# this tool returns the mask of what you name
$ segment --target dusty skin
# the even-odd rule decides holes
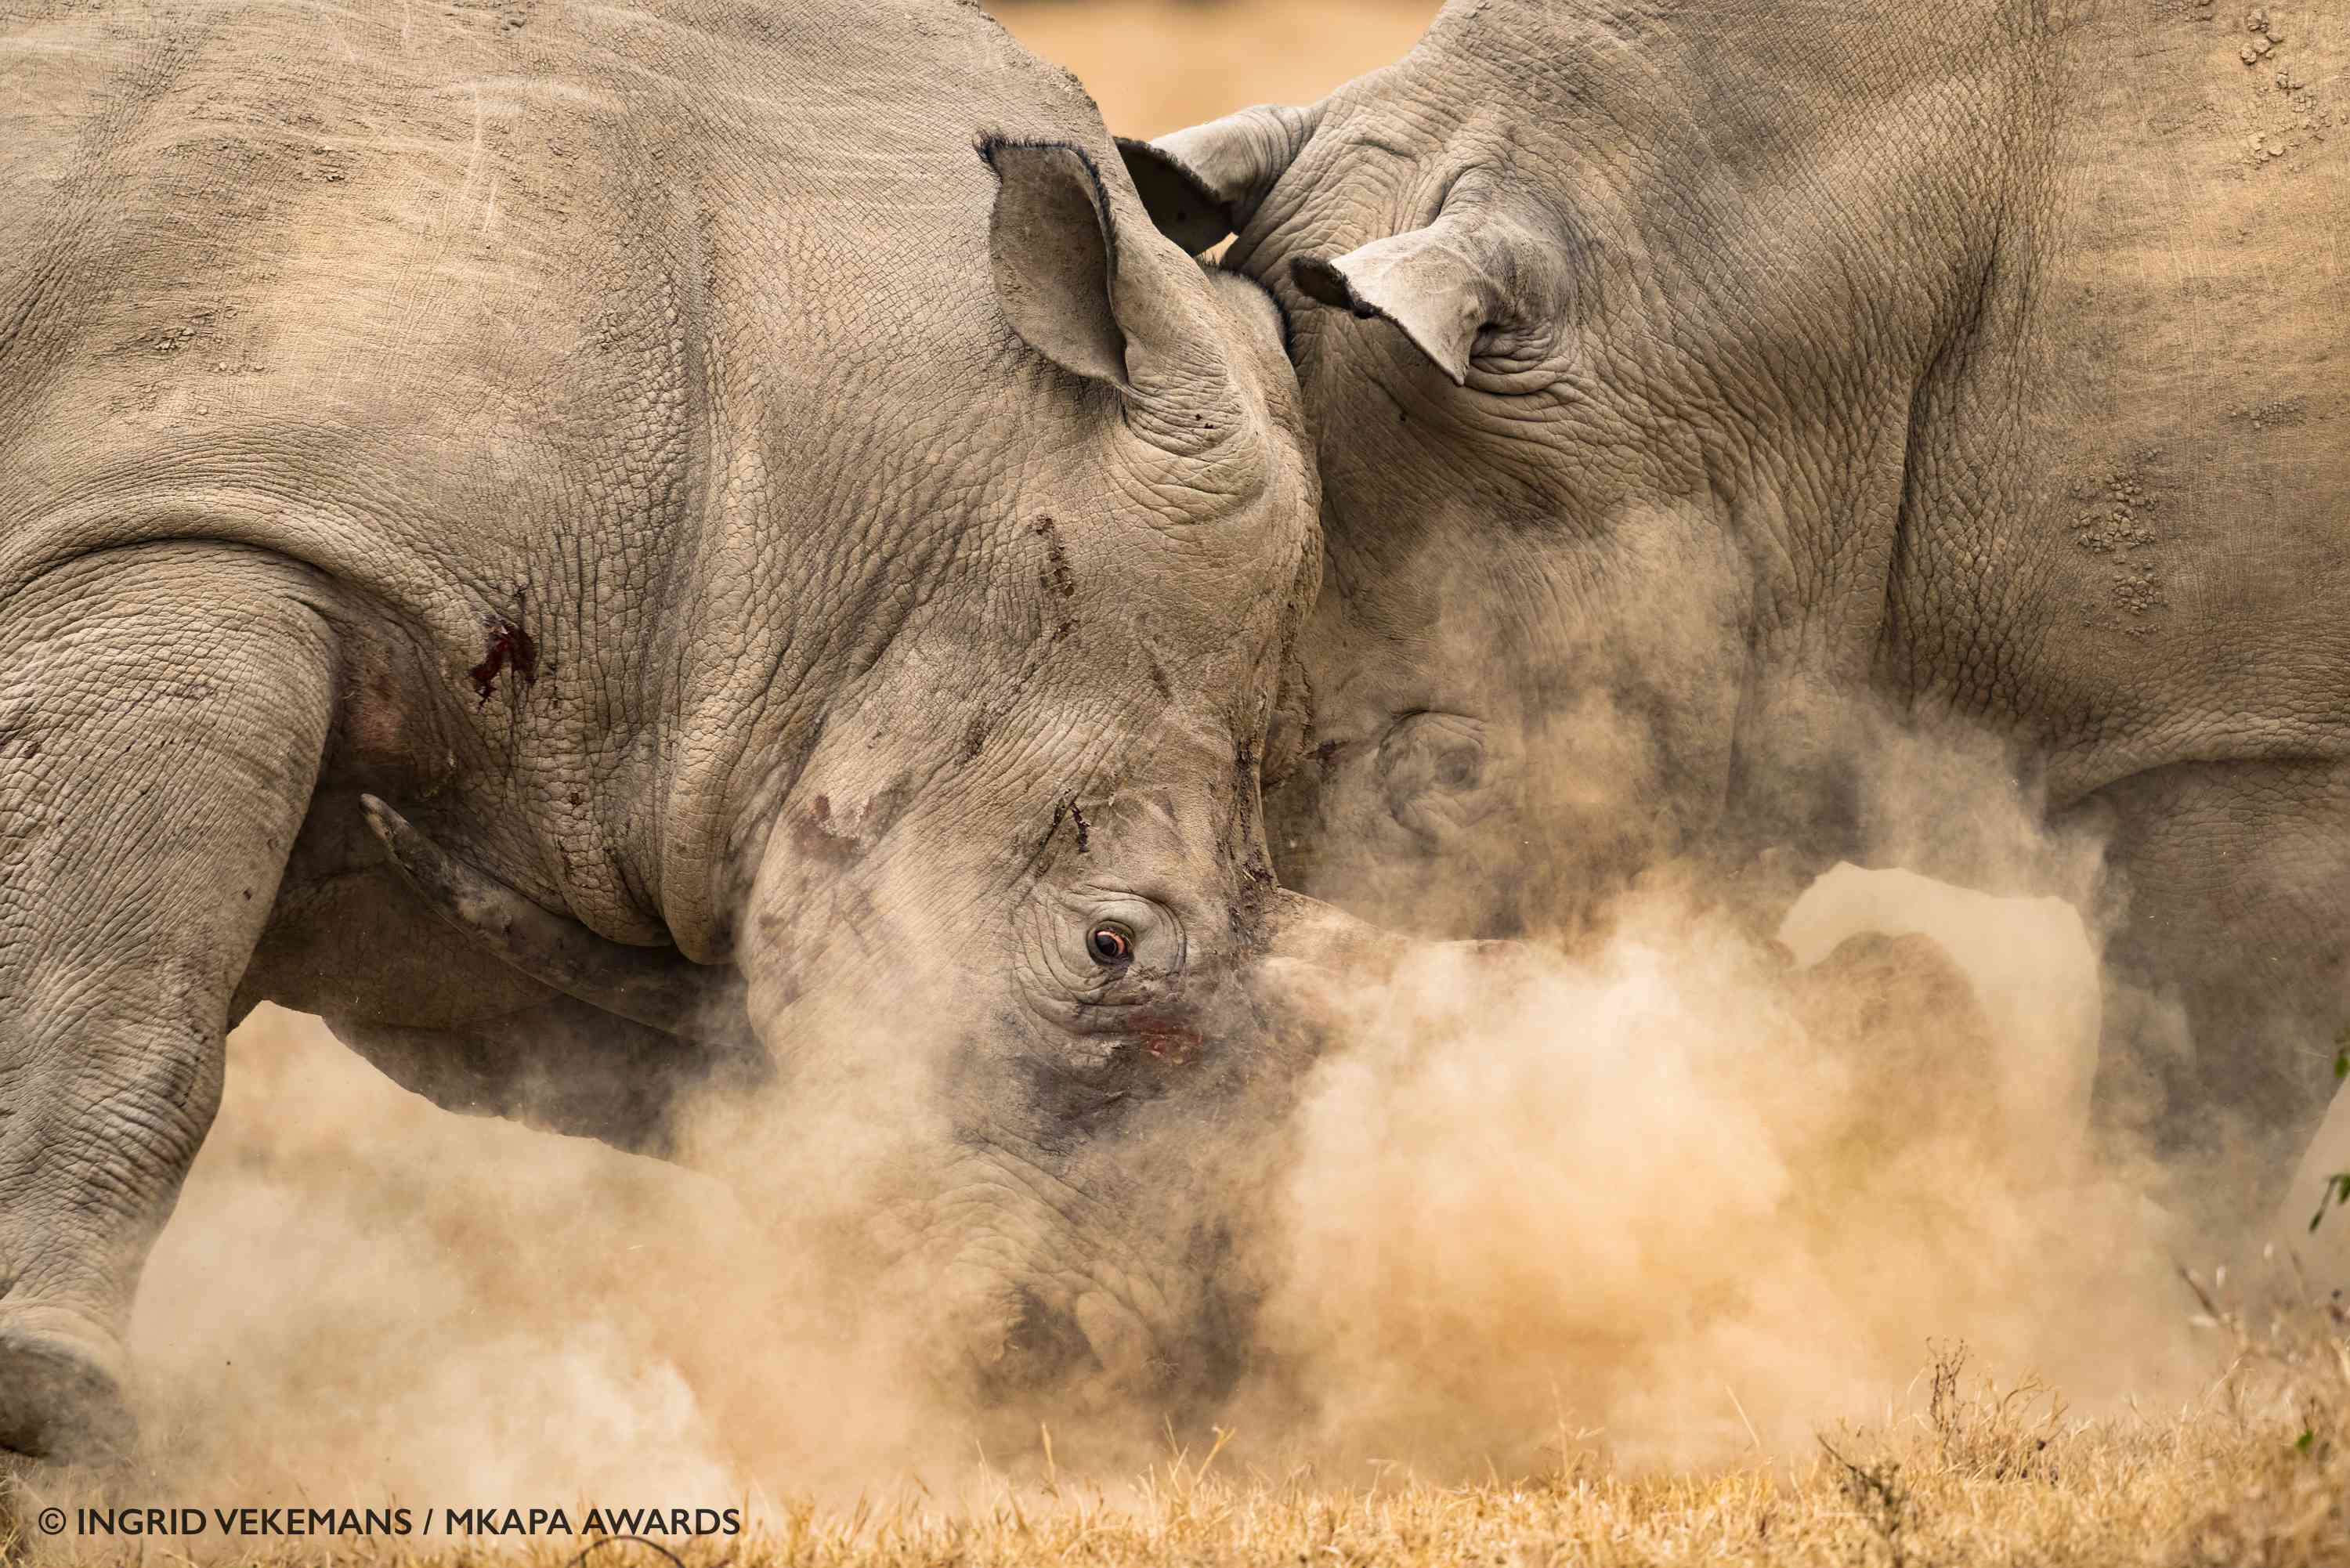
[[[2068,1090],[2095,1031],[2096,988],[2075,959],[2095,938],[2052,907],[1972,903],[1931,883],[1845,878],[1822,888],[1769,949],[1717,915],[1702,887],[1648,886],[1623,903],[1607,944],[1492,985],[1440,961],[1326,1002],[1336,1051],[1311,1081],[1264,1243],[1288,1263],[1264,1301],[1263,1355],[1215,1430],[1180,1430],[1146,1448],[1128,1428],[982,1435],[905,1379],[886,1324],[832,1316],[795,1256],[787,1213],[670,1167],[493,1120],[453,1117],[394,1087],[305,1018],[265,1008],[233,1041],[222,1112],[147,1272],[132,1338],[150,1417],[144,1468],[115,1501],[746,1506],[751,1537],[663,1543],[691,1564],[1197,1563],[2319,1563],[2350,1560],[2350,1372],[2340,1318],[2303,1306],[2344,1273],[2350,1213],[2275,1257],[2252,1278],[2179,1280],[2202,1246],[2136,1202],[2125,1163],[2087,1151]],[[1118,5],[1000,7],[1024,43],[1081,73],[1114,126],[1149,135],[1252,99],[1299,101],[1403,53],[1432,6]],[[40,1536],[41,1495],[13,1500],[16,1547],[40,1562],[570,1563],[585,1541],[242,1542]],[[1997,820],[2012,851],[2087,868],[2083,849]],[[615,1542],[588,1563],[661,1563],[656,1551]]]

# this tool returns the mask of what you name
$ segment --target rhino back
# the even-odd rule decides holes
[[[921,554],[908,537],[985,483],[983,431],[1020,391],[992,360],[1014,349],[989,287],[985,233],[993,182],[974,146],[989,131],[1109,147],[1088,99],[968,5],[930,5],[124,7],[20,22],[5,39],[10,123],[0,149],[0,206],[26,216],[0,239],[0,597],[63,557],[153,539],[197,537],[265,549],[315,566],[348,633],[339,756],[393,794],[485,788],[479,857],[535,895],[639,940],[663,934],[629,867],[708,857],[732,759],[813,728],[834,675],[889,635]]]
[[[983,129],[1083,136],[1083,99],[972,11],[951,5],[885,16],[850,6],[605,8],[236,7],[150,18],[134,9],[23,24],[11,42],[16,107],[0,173],[14,223],[0,265],[9,306],[7,440],[18,469],[8,515],[20,519],[59,472],[203,463],[220,449],[263,444],[294,462],[308,440],[398,465],[437,441],[404,505],[461,485],[468,469],[519,467],[500,441],[539,441],[608,481],[647,484],[664,407],[684,401],[682,360],[757,354],[769,389],[824,389],[810,418],[842,406],[841,371],[902,356],[898,396],[920,396],[927,369],[964,364],[990,329],[983,267],[988,177],[972,147]],[[101,448],[57,441],[59,428],[100,425]]]

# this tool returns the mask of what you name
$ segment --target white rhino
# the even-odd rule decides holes
[[[1075,1372],[1170,1380],[1194,1367],[1220,1310],[1201,1265],[1222,1242],[1199,1179],[1257,1089],[1282,1078],[1252,976],[1362,936],[1275,888],[1262,833],[1257,776],[1283,650],[1319,577],[1315,487],[1272,303],[1253,283],[1201,268],[1151,227],[1089,99],[967,5],[665,3],[637,5],[127,5],[16,11],[0,51],[0,1447],[39,1456],[121,1439],[124,1312],[220,1096],[224,1032],[264,998],[314,1012],[400,1081],[448,1104],[673,1154],[691,1106],[757,1081],[935,1132],[895,1172],[891,1264],[928,1271],[942,1328],[1003,1386]]]

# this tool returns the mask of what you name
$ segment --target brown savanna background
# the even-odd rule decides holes
[[[234,1036],[223,1111],[148,1272],[133,1337],[150,1427],[146,1501],[219,1506],[746,1506],[756,1540],[668,1543],[692,1563],[1149,1561],[2350,1562],[2350,1354],[2324,1299],[2350,1218],[2230,1279],[2212,1278],[2213,1241],[2180,1233],[2134,1195],[2130,1152],[2091,1148],[2078,1103],[2099,1005],[2094,965],[2095,845],[2049,842],[2022,820],[1981,825],[2010,854],[2067,868],[2069,901],[1988,901],[1902,876],[1841,877],[1782,933],[1802,971],[1667,877],[1624,905],[1606,941],[1497,990],[1435,962],[1329,1003],[1338,1050],[1308,1088],[1295,1168],[1263,1228],[1286,1263],[1265,1306],[1263,1355],[1220,1429],[1133,1446],[1154,1416],[1014,1434],[974,1428],[900,1376],[893,1324],[839,1301],[792,1222],[805,1187],[765,1198],[592,1145],[442,1113],[392,1085],[307,1019],[265,1009]],[[993,7],[1023,41],[1080,75],[1118,131],[1151,135],[1255,101],[1305,101],[1408,50],[1433,4],[1114,0]],[[584,1543],[409,1541],[239,1547],[295,1562],[507,1550],[560,1562]],[[223,1543],[67,1538],[40,1549],[99,1562],[154,1549],[217,1556]],[[1977,809],[1955,769],[1919,769],[1915,819]],[[825,1150],[776,1151],[802,1184]]]

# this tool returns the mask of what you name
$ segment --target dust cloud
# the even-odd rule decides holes
[[[1295,1120],[1296,1154],[1274,1217],[1282,1268],[1260,1325],[1265,1369],[1238,1425],[1290,1433],[1322,1461],[1401,1460],[1440,1474],[1534,1473],[1594,1459],[1644,1471],[1801,1456],[1838,1422],[1898,1418],[1926,1393],[1922,1371],[1962,1345],[1979,1375],[2042,1387],[2072,1413],[2180,1405],[2207,1386],[2214,1368],[2178,1272],[2258,1254],[2242,1235],[2207,1236],[2156,1199],[2229,1175],[2157,1158],[2090,1106],[2110,980],[2100,971],[2101,921],[2113,909],[2094,831],[2051,828],[2000,750],[1971,734],[1926,735],[1854,714],[1859,837],[1875,869],[1836,864],[1760,929],[1774,872],[1712,865],[1637,846],[1654,864],[1586,910],[1521,910],[1550,938],[1499,983],[1483,958],[1430,949],[1379,987],[1336,986],[1322,1001],[1331,1038]],[[1591,839],[1579,824],[1655,818],[1625,792],[1651,784],[1647,719],[1592,696],[1537,744],[1524,794],[1565,805],[1527,823],[1529,866],[1567,864]],[[1477,893],[1438,879],[1388,885],[1387,915],[1422,929],[1473,927]],[[1545,781],[1573,775],[1572,799]]]
[[[881,1471],[903,1478],[944,1462],[958,1434],[926,1400],[917,1314],[844,1293],[839,1236],[879,1206],[895,1138],[919,1134],[919,1100],[895,1127],[845,1130],[820,1107],[785,1119],[742,1104],[697,1130],[733,1146],[710,1154],[732,1181],[511,1123],[450,1114],[391,1084],[312,1019],[265,1008],[233,1036],[223,1108],[146,1273],[132,1329],[145,1459],[156,1478],[196,1495],[361,1506],[405,1500],[438,1507],[760,1507],[768,1494],[854,1491]]]
[[[1503,962],[1430,948],[1376,985],[1350,984],[1313,999],[1326,1047],[1303,1084],[1278,1183],[1245,1232],[1265,1283],[1247,1374],[1214,1417],[1241,1434],[1238,1457],[1346,1478],[1374,1459],[1435,1475],[1540,1472],[1593,1459],[1645,1470],[1804,1455],[1816,1432],[1904,1408],[1938,1344],[1963,1341],[1995,1375],[2057,1385],[2076,1407],[2185,1399],[2210,1368],[2171,1268],[2198,1244],[2137,1194],[2144,1174],[2091,1143],[2087,1106],[2101,1004],[2087,884],[2072,898],[1981,895],[1913,873],[1841,867],[1814,882],[1773,934],[1752,930],[1695,877],[1639,883],[1577,950],[1537,946]],[[182,1491],[344,1503],[739,1505],[761,1518],[783,1500],[957,1485],[1037,1464],[1034,1427],[1011,1442],[934,1393],[922,1300],[868,1295],[837,1261],[890,1179],[899,1130],[746,1108],[699,1137],[735,1153],[728,1183],[509,1124],[448,1115],[394,1086],[307,1020],[266,1011],[234,1036],[224,1109],[148,1272],[133,1336],[151,1462]],[[1063,1470],[1128,1466],[1141,1452],[1094,1421],[1046,1408]],[[2046,845],[2040,863],[2093,879],[2095,857],[2078,844]],[[1166,1413],[1137,1404],[1119,1430],[1159,1428]],[[1992,841],[2022,865],[2020,814]]]
[[[1114,1483],[1149,1458],[1132,1438],[1181,1417],[1238,1432],[1232,1461],[1358,1481],[1375,1463],[1436,1477],[1537,1474],[1596,1462],[1638,1471],[1808,1458],[1815,1434],[1915,1407],[1938,1346],[1963,1342],[1989,1375],[2060,1388],[2074,1412],[2190,1400],[2213,1371],[2174,1268],[2222,1251],[2152,1204],[2153,1168],[2091,1130],[2090,1091],[2105,1005],[2092,912],[2106,907],[2095,836],[2047,831],[1993,752],[1887,732],[1869,744],[1860,815],[1880,868],[1835,867],[1765,929],[1717,871],[1669,860],[1515,952],[1423,947],[1381,980],[1349,975],[1302,998],[1321,1042],[1282,1127],[1270,1189],[1199,1195],[1204,1210],[1238,1210],[1237,1266],[1258,1293],[1238,1387],[1206,1413],[1153,1404],[1023,1412],[1057,1435],[1056,1467]],[[909,1486],[951,1499],[981,1476],[1033,1476],[1044,1457],[1039,1424],[1008,1428],[939,1393],[943,1282],[901,1278],[884,1294],[856,1262],[943,1136],[941,1064],[916,1041],[801,1043],[797,1056],[841,1073],[694,1127],[688,1141],[734,1176],[725,1182],[506,1124],[449,1116],[394,1086],[305,1019],[265,1012],[234,1039],[223,1110],[148,1272],[133,1337],[151,1463],[180,1495],[333,1504],[740,1506],[755,1521],[800,1497],[835,1501]],[[1579,706],[1544,773],[1639,754],[1644,717]]]
[[[1284,1359],[1277,1398],[1326,1448],[1464,1471],[1537,1472],[1591,1454],[1638,1469],[1807,1454],[1814,1434],[1902,1407],[1937,1345],[1963,1342],[1994,1376],[2058,1384],[2076,1405],[2184,1396],[2208,1364],[2185,1324],[2168,1220],[2090,1149],[2086,1111],[2098,993],[2085,932],[2064,904],[1979,898],[1911,874],[1842,867],[1814,886],[1784,930],[1804,969],[1721,917],[1661,897],[1621,911],[1604,948],[1496,988],[1461,961],[1430,955],[1381,992],[1332,999],[1346,1044],[1321,1064],[1286,1195],[1287,1266],[1263,1332]]]

